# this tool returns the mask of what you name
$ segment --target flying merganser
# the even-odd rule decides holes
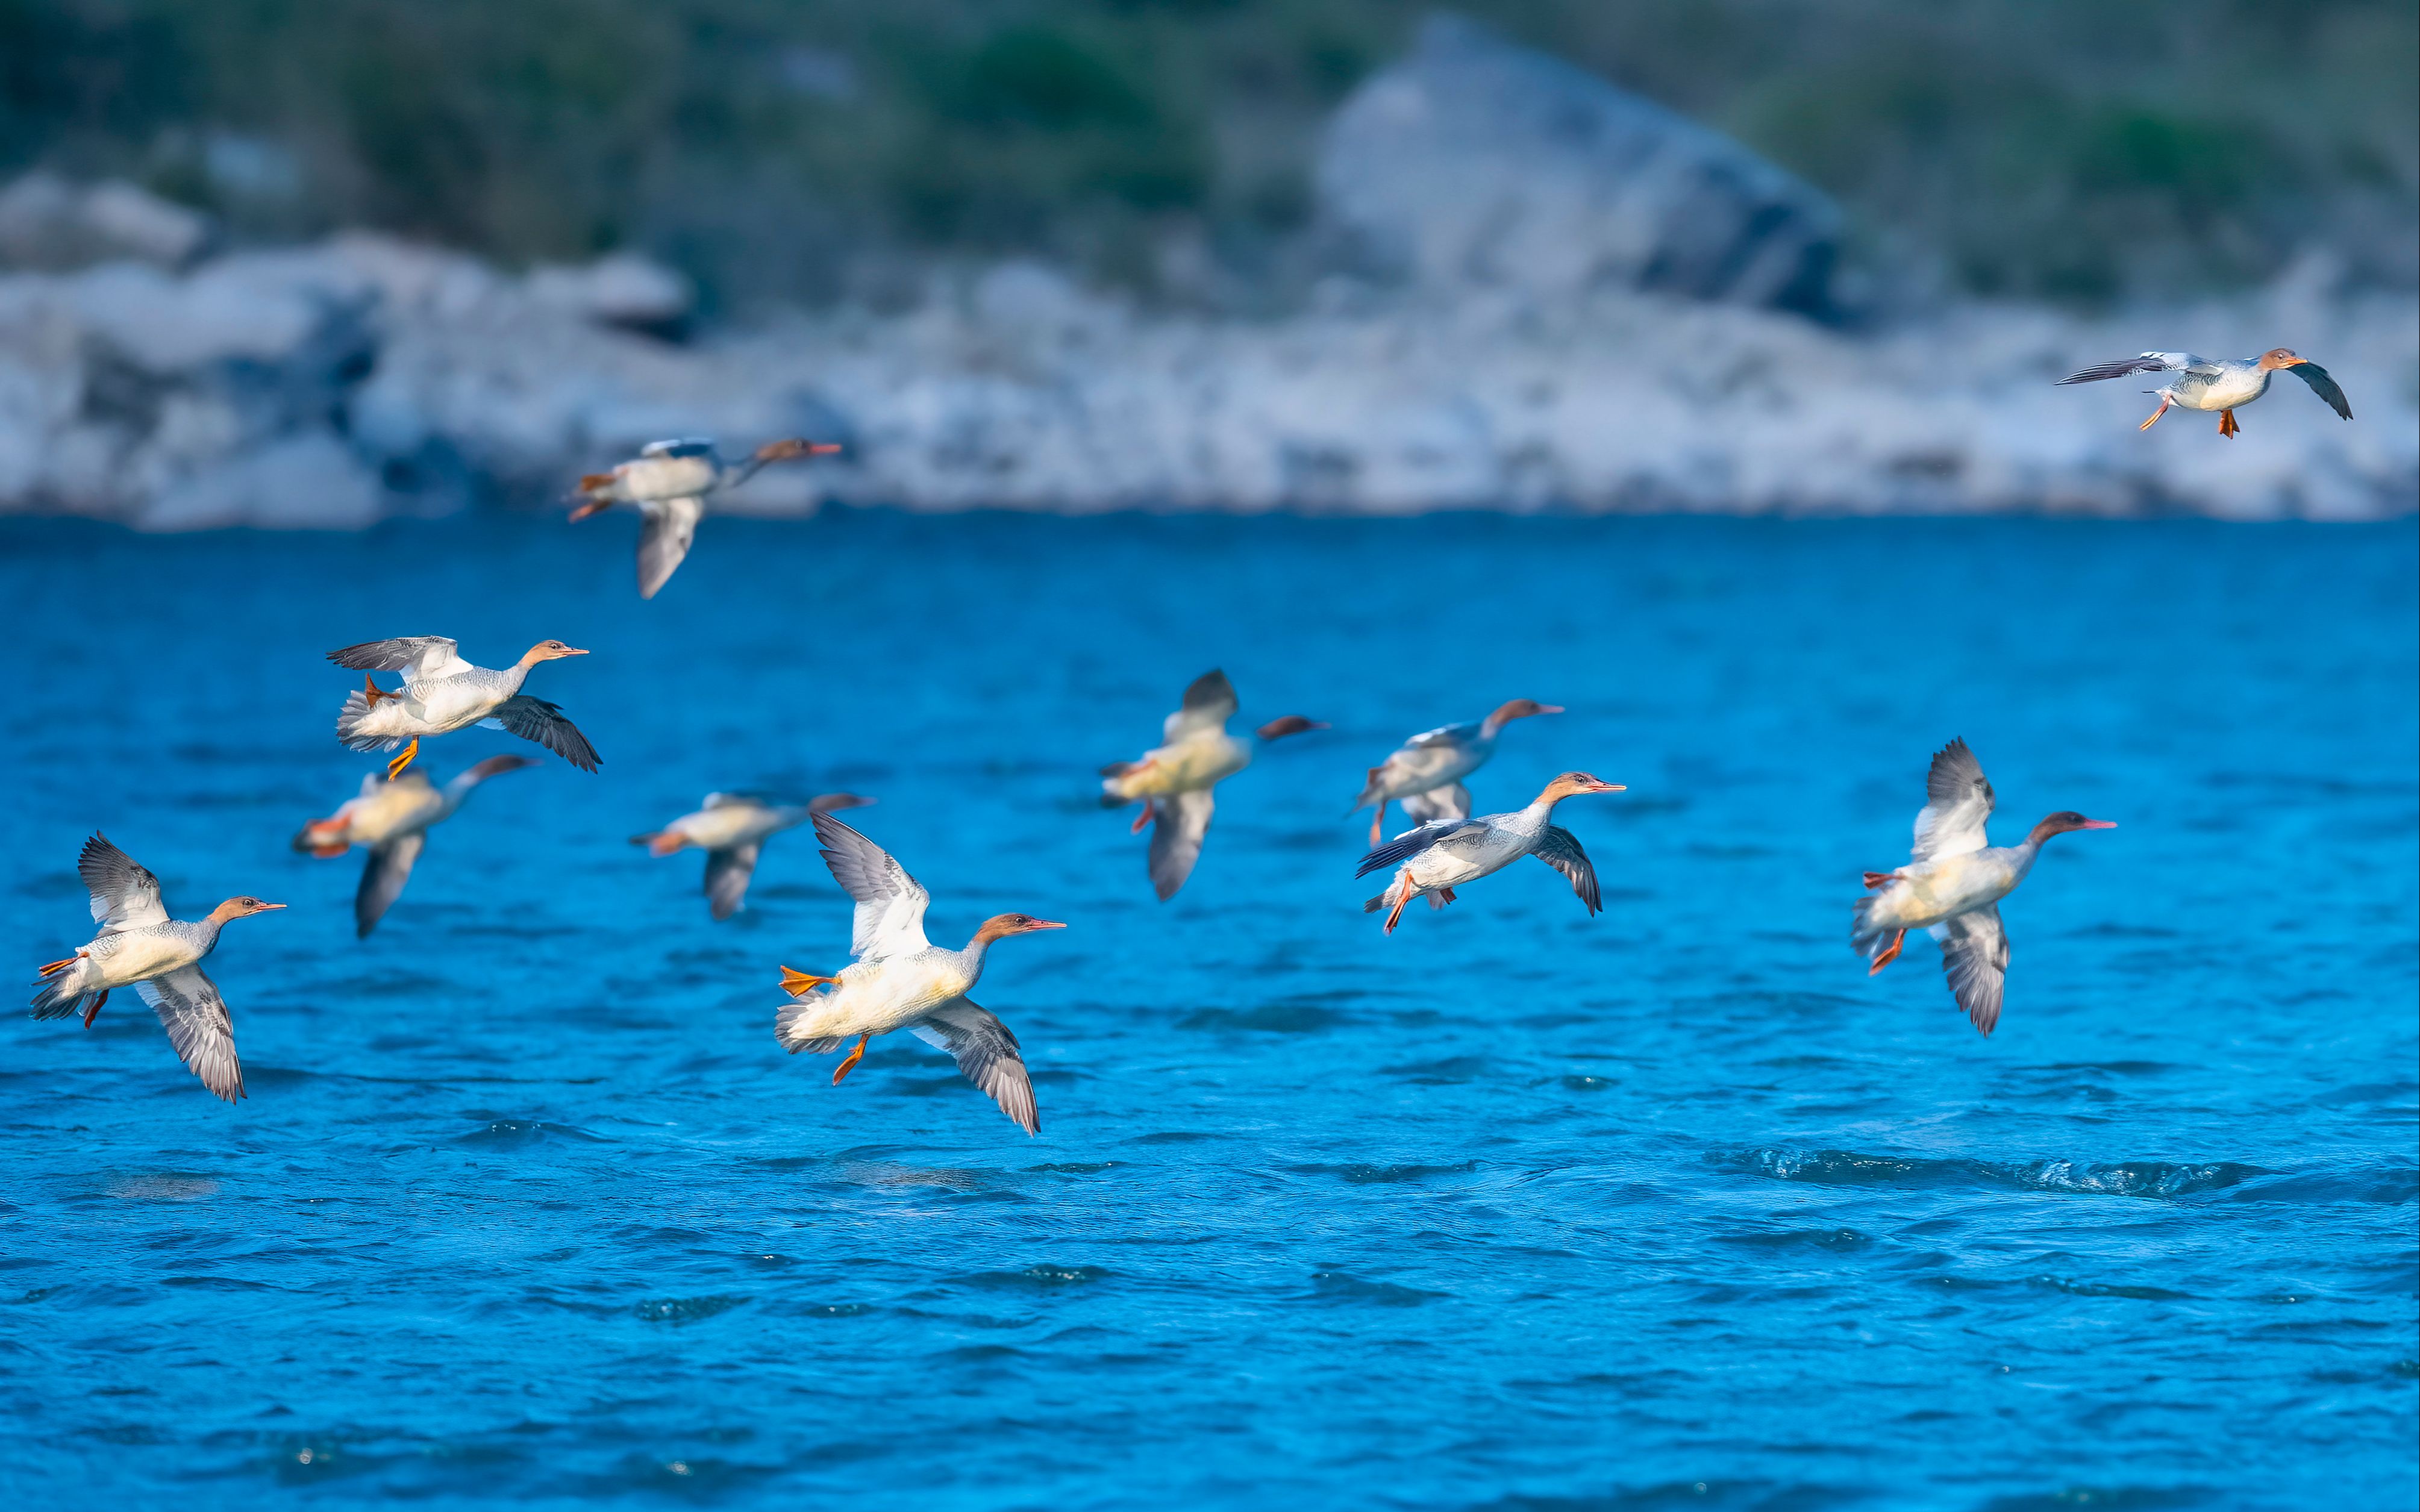
[[[1183,887],[1196,862],[1214,812],[1213,786],[1245,768],[1253,758],[1253,746],[1226,733],[1225,722],[1238,710],[1238,697],[1222,671],[1215,669],[1196,679],[1186,690],[1180,709],[1164,720],[1163,743],[1136,761],[1114,763],[1102,767],[1102,807],[1113,809],[1140,799],[1146,806],[1131,827],[1154,826],[1147,867],[1158,898],[1165,903]],[[1254,733],[1262,743],[1329,726],[1297,715],[1282,717],[1261,725]]]
[[[803,806],[776,806],[748,795],[713,793],[706,795],[700,810],[677,818],[659,830],[631,836],[631,843],[647,845],[652,856],[664,857],[690,845],[706,851],[704,887],[714,920],[725,920],[740,910],[764,842],[772,835],[808,821],[814,814],[869,806],[876,800],[845,793],[821,795]]]
[[[1411,898],[1427,895],[1433,910],[1456,901],[1456,888],[1504,868],[1524,856],[1533,855],[1566,877],[1591,917],[1602,905],[1593,867],[1575,835],[1550,822],[1557,803],[1569,796],[1626,791],[1623,785],[1606,783],[1584,772],[1573,771],[1552,779],[1529,806],[1512,812],[1435,822],[1401,834],[1363,857],[1356,877],[1392,867],[1400,868],[1385,891],[1365,903],[1365,913],[1391,906],[1383,932],[1391,935]]]
[[[1390,800],[1404,800],[1416,824],[1468,816],[1469,797],[1460,781],[1491,758],[1503,727],[1517,718],[1563,713],[1563,708],[1522,697],[1503,703],[1482,720],[1439,727],[1410,737],[1380,764],[1368,769],[1366,784],[1352,811],[1375,802],[1369,843],[1375,848],[1381,841],[1387,807]],[[1416,806],[1408,800],[1446,790],[1438,801]]]
[[[363,643],[330,652],[327,659],[350,671],[403,672],[401,689],[383,689],[365,674],[364,688],[349,694],[337,720],[336,736],[354,751],[388,750],[408,740],[404,749],[388,763],[389,780],[400,776],[416,754],[421,740],[482,723],[538,743],[583,771],[596,772],[599,760],[592,746],[555,704],[519,692],[529,671],[540,662],[589,654],[552,640],[537,642],[508,668],[489,671],[460,659],[455,640],[422,636]]]
[[[163,905],[157,878],[96,831],[79,854],[78,873],[89,893],[92,918],[102,926],[93,940],[72,956],[40,967],[46,984],[31,1002],[35,1018],[67,1017],[81,1009],[88,1029],[113,989],[132,985],[154,1011],[179,1057],[210,1091],[230,1103],[246,1096],[233,1039],[231,1018],[218,989],[198,965],[214,949],[225,921],[286,907],[245,895],[227,899],[199,921],[173,921]]]
[[[2230,439],[2241,431],[2233,410],[2263,396],[2276,371],[2290,371],[2300,378],[2345,421],[2353,419],[2346,395],[2324,368],[2280,347],[2253,359],[2210,361],[2191,353],[2151,351],[2089,367],[2057,381],[2062,385],[2105,380],[2146,372],[2180,374],[2164,387],[2149,392],[2161,397],[2160,407],[2137,427],[2147,430],[2172,406],[2220,413],[2219,434]]]
[[[1932,757],[1927,779],[1928,802],[1916,820],[1912,862],[1888,872],[1863,873],[1871,895],[1855,902],[1852,947],[1871,959],[1870,977],[1899,956],[1907,930],[1925,928],[1942,947],[1945,970],[1955,1000],[1983,1035],[1991,1035],[2000,1014],[2009,949],[1996,903],[2024,880],[2047,838],[2071,831],[2115,828],[2115,824],[2063,810],[2047,815],[2017,847],[1988,847],[1986,825],[1996,797],[1975,755],[1962,739],[1953,739]]]
[[[440,790],[419,770],[390,780],[374,773],[365,777],[359,795],[344,803],[330,818],[309,822],[293,837],[293,849],[325,858],[340,856],[356,844],[369,850],[353,903],[358,938],[365,938],[404,888],[425,844],[427,828],[454,815],[472,790],[493,776],[538,764],[532,758],[501,754],[481,761],[456,777]]]
[[[768,443],[738,462],[721,461],[710,440],[685,439],[647,443],[637,458],[619,463],[607,472],[582,475],[576,492],[585,500],[567,517],[574,522],[618,503],[629,503],[643,512],[644,524],[636,556],[640,597],[651,599],[683,562],[704,513],[707,495],[738,486],[769,463],[839,453],[840,445],[788,439]]]
[[[861,1057],[871,1037],[904,1028],[953,1056],[960,1072],[1030,1134],[1039,1134],[1038,1109],[1016,1036],[998,1018],[965,996],[982,977],[987,948],[999,938],[1066,926],[1016,912],[986,918],[963,950],[931,946],[922,924],[930,895],[889,855],[856,830],[825,813],[811,820],[833,876],[855,902],[851,948],[856,962],[832,977],[782,969],[782,986],[795,1000],[777,1013],[776,1037],[786,1050],[828,1054],[854,1036],[858,1043],[832,1073],[836,1087]]]

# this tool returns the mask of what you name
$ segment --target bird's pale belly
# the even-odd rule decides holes
[[[706,849],[730,849],[765,838],[767,828],[763,815],[744,809],[737,810],[704,810],[681,822],[678,829],[693,843]]]
[[[1396,759],[1382,773],[1382,792],[1390,798],[1399,798],[1426,792],[1457,781],[1477,766],[1478,763],[1465,754],[1447,752],[1423,752],[1419,757]]]
[[[2247,404],[2265,394],[2271,376],[2267,371],[2242,375],[2228,375],[2206,386],[2178,387],[2172,391],[2175,401],[2181,406],[2206,411],[2217,411]]]
[[[126,933],[87,948],[98,969],[98,978],[91,986],[121,986],[161,976],[188,964],[197,959],[189,942],[173,936]]]
[[[442,684],[425,692],[414,690],[412,697],[413,711],[431,728],[443,732],[458,730],[492,714],[504,701],[491,687],[458,687]]]
[[[819,1014],[814,1024],[815,1033],[834,1035],[880,1034],[892,1032],[918,1020],[939,1005],[964,994],[970,985],[962,972],[920,964],[911,960],[893,960],[869,971],[859,965],[844,971],[840,983],[825,995],[826,1014]]]
[[[1975,861],[1965,857],[1953,857],[1903,876],[1890,908],[1893,927],[1922,928],[1997,901],[2010,892],[2018,880],[2006,866]]]
[[[1205,789],[1249,765],[1249,753],[1240,743],[1225,736],[1162,748],[1147,756],[1142,764],[1122,780],[1127,797],[1159,796]]]

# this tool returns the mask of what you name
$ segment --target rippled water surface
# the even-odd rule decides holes
[[[139,1001],[114,997],[96,1027],[11,1019],[0,1069],[0,1387],[12,1433],[0,1479],[31,1504],[648,1504],[970,1507],[2409,1507],[2415,1478],[2415,530],[2189,524],[920,519],[868,514],[788,525],[717,519],[659,601],[632,595],[629,522],[449,521],[333,536],[142,538],[70,525],[0,524],[0,597],[11,625],[0,830],[8,954],[22,976],[89,937],[73,856],[96,825],[157,872],[182,914],[247,890],[294,906],[231,926],[210,967],[234,1008],[252,1098],[229,1109],[184,1074]],[[1015,907],[1072,925],[1000,946],[978,995],[1023,1037],[1045,1121],[1030,1141],[919,1042],[880,1041],[846,1084],[772,1041],[776,967],[840,964],[849,914],[803,834],[773,841],[741,918],[709,922],[693,854],[659,861],[626,842],[720,788],[847,789],[880,797],[857,819],[933,889],[938,937]],[[606,756],[597,777],[554,764],[496,779],[435,833],[407,894],[367,943],[349,927],[356,866],[287,849],[367,768],[329,733],[348,681],[320,652],[368,637],[442,631],[490,664],[546,636],[595,650],[536,674]],[[1404,734],[1523,695],[1572,709],[1512,728],[1478,795],[1510,808],[1567,766],[1629,785],[1562,810],[1604,874],[1606,913],[1591,920],[1546,868],[1523,864],[1383,939],[1352,876],[1366,822],[1343,815],[1363,772]],[[1844,942],[1858,872],[1901,861],[1929,750],[1953,733],[1975,744],[2001,795],[2000,839],[2063,807],[2122,825],[2059,840],[2005,911],[2015,950],[2005,1020],[1986,1041],[1951,1007],[1929,944],[1871,981]],[[1161,906],[1125,820],[1091,800],[1096,764],[1140,751],[1188,678],[1224,665],[1252,723],[1292,711],[1332,721],[1232,779],[1192,885]],[[440,778],[518,741],[476,731],[427,748]]]

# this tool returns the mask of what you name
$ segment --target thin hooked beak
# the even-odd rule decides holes
[[[1593,791],[1603,793],[1616,793],[1626,791],[1626,785],[1599,782]]]
[[[566,647],[561,651],[557,653],[558,657],[563,656],[584,656],[590,654],[586,649]]]
[[[2116,822],[2086,819],[2078,827],[2085,829],[2113,829],[2118,826]]]
[[[1069,927],[1063,922],[1041,919],[1030,919],[1025,928],[1027,932],[1061,929]]]
[[[1540,715],[1553,715],[1567,712],[1563,706],[1541,704],[1535,712]]]
[[[281,910],[287,908],[287,904],[274,903],[265,903],[259,904],[256,911],[263,911]]]

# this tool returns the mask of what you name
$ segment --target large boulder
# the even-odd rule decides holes
[[[1825,195],[1727,138],[1557,58],[1512,43],[1466,19],[1441,14],[1425,23],[1412,54],[1362,83],[1330,122],[1316,165],[1321,215],[1364,270],[1432,287],[1495,286],[1557,301],[1606,285],[1829,315],[1840,215]]]

